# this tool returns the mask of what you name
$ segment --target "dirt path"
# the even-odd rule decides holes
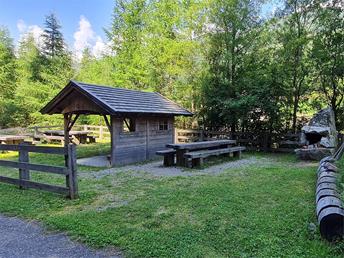
[[[129,165],[121,167],[117,167],[95,172],[79,174],[83,177],[88,177],[101,178],[105,176],[110,175],[116,174],[122,172],[132,172],[132,175],[134,175],[141,172],[149,174],[153,176],[162,177],[188,176],[211,175],[216,175],[222,173],[228,169],[242,168],[253,165],[257,166],[261,166],[266,165],[272,162],[272,160],[265,158],[248,157],[238,160],[230,161],[215,165],[202,169],[187,169],[179,167],[164,167],[161,160],[146,163],[137,165]]]
[[[119,253],[114,251],[101,251],[93,250],[81,244],[73,242],[65,235],[61,233],[48,233],[38,224],[25,221],[19,219],[0,215],[0,257],[13,258],[11,257],[32,258],[37,257],[48,258],[67,257],[72,258],[81,257],[85,258],[98,257],[114,257],[118,258],[121,257]]]

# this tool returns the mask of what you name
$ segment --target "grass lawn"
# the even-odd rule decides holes
[[[127,257],[344,257],[344,241],[331,244],[321,239],[318,229],[313,233],[309,223],[316,223],[315,204],[316,163],[297,162],[292,155],[257,154],[247,153],[244,157],[254,155],[259,159],[268,159],[267,165],[251,165],[244,168],[227,170],[220,175],[183,177],[154,177],[147,174],[120,173],[99,178],[87,176],[93,169],[86,167],[79,167],[79,183],[80,199],[71,201],[54,194],[32,190],[20,190],[13,185],[0,184],[0,213],[41,221],[50,228],[66,232],[74,238],[83,241],[92,246],[101,247],[113,246],[122,250]],[[103,153],[103,145],[78,146],[78,154],[82,157]],[[48,164],[63,164],[61,157],[33,154],[32,161]],[[63,178],[35,173],[33,179],[63,184]],[[14,170],[1,168],[1,175],[18,175]],[[1,159],[15,159],[12,153],[0,154]]]

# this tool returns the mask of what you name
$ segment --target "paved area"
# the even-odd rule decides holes
[[[93,156],[95,157],[84,158],[78,159],[77,162],[78,165],[81,165],[93,167],[110,167],[110,162],[107,157],[108,156]]]
[[[70,240],[67,236],[61,233],[48,233],[38,224],[34,222],[28,222],[17,218],[7,217],[0,215],[0,258],[18,258],[16,257],[24,258],[57,258],[62,257],[75,258],[84,257],[82,258],[105,257],[113,257],[117,258],[121,257],[119,252],[113,250],[103,251],[93,250],[83,245]]]

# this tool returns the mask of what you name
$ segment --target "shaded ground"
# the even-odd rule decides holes
[[[15,257],[70,257],[68,258],[77,257],[81,257],[85,258],[92,257],[120,257],[118,253],[117,254],[112,251],[105,252],[92,250],[78,243],[72,241],[62,233],[57,234],[57,233],[50,234],[46,233],[40,225],[36,223],[27,222],[16,218],[5,217],[0,215],[0,257],[4,257],[8,258]]]

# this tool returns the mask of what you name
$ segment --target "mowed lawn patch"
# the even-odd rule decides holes
[[[310,164],[296,161],[292,155],[254,154],[247,153],[244,158],[251,155],[270,160],[267,165],[249,166],[228,170],[221,174],[214,176],[170,177],[154,177],[147,174],[129,173],[121,173],[98,178],[82,176],[94,169],[81,166],[79,179],[80,199],[71,201],[58,195],[32,190],[20,190],[13,185],[0,184],[0,213],[41,221],[52,229],[61,230],[76,238],[96,247],[114,246],[120,248],[126,256],[135,257],[342,257],[344,250],[343,242],[330,244],[322,240],[317,229],[314,231],[310,223],[316,223],[315,202],[316,163]],[[33,157],[37,162],[59,164],[57,158],[38,154]],[[78,147],[79,156],[86,156],[95,152],[92,146]],[[38,180],[63,183],[60,179],[45,175],[34,176]],[[17,172],[1,168],[1,174],[12,174]]]

